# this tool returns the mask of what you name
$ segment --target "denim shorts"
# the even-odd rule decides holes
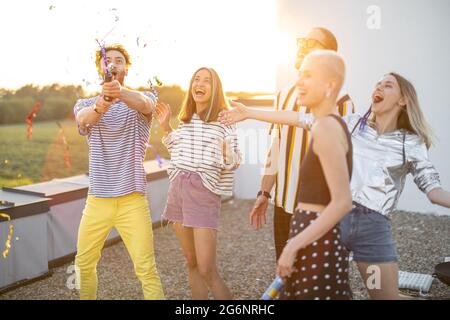
[[[389,218],[371,209],[365,207],[359,204],[355,203],[354,208],[340,221],[341,235],[341,239],[347,250],[353,252],[353,260],[357,262],[378,263],[383,263],[398,262],[396,248],[392,233],[391,222]]]

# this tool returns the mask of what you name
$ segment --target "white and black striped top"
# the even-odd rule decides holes
[[[108,112],[104,114],[96,125],[90,128],[79,127],[80,134],[87,136],[89,147],[89,194],[104,198],[111,198],[126,195],[133,192],[146,193],[146,176],[143,165],[146,149],[146,144],[149,140],[151,124],[151,120],[147,119],[142,113],[130,108],[123,102],[119,101],[111,106]],[[75,115],[84,108],[92,106],[98,97],[87,99],[79,99],[74,106]],[[144,94],[155,100],[151,93],[145,92]]]
[[[172,182],[181,170],[185,170],[198,173],[201,177],[204,186],[215,194],[228,196],[232,195],[234,176],[234,171],[240,164],[242,156],[239,150],[235,126],[225,126],[218,122],[205,122],[198,117],[195,113],[189,123],[180,122],[178,129],[173,131],[162,139],[163,143],[171,154],[171,160],[168,169],[169,178]],[[229,163],[225,163],[222,149],[223,141],[226,139],[229,143],[229,148],[230,156]]]

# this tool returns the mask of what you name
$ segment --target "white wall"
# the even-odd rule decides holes
[[[236,171],[234,189],[234,194],[236,198],[243,199],[255,199],[257,193],[260,189],[260,183],[266,155],[270,144],[270,140],[268,135],[270,124],[252,120],[248,120],[237,124],[237,131],[239,147],[243,155],[243,162]]]
[[[335,33],[339,43],[339,52],[345,58],[347,66],[346,88],[355,101],[359,113],[365,112],[370,104],[369,98],[374,85],[383,74],[392,71],[397,72],[409,79],[415,86],[423,109],[439,140],[430,151],[430,157],[441,174],[441,180],[444,188],[450,189],[450,167],[447,163],[450,159],[450,91],[449,87],[450,65],[450,0],[392,0],[278,0],[278,12],[280,29],[291,37],[293,42],[297,36],[305,35],[310,28],[317,26],[326,27]],[[409,178],[399,205],[399,209],[426,212],[434,212],[450,215],[450,210],[431,205]],[[282,88],[295,78],[296,73],[293,67],[295,52],[290,52],[291,61],[280,66],[277,73],[277,88]],[[380,29],[369,29],[366,24],[370,16],[366,11],[370,5],[376,5],[381,9]]]

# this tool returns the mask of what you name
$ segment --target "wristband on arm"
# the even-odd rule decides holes
[[[260,190],[257,195],[258,198],[259,196],[264,195],[267,199],[271,199],[271,196],[269,192]]]

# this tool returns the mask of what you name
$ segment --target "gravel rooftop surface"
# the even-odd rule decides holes
[[[269,221],[261,231],[253,231],[248,222],[248,214],[254,202],[249,200],[231,200],[223,203],[220,219],[220,227],[218,239],[218,261],[220,272],[236,299],[259,299],[266,288],[274,278],[275,270],[275,256],[272,229],[272,217],[273,209],[269,208]],[[443,261],[444,257],[450,256],[450,217],[446,216],[429,215],[406,212],[397,212],[392,215],[393,228],[398,250],[400,270],[420,273],[433,274],[435,265]],[[140,284],[134,273],[132,264],[122,241],[104,249],[98,267],[98,299],[143,299]],[[191,299],[182,253],[171,226],[154,229],[155,252],[157,264],[164,290],[167,299]],[[0,295],[0,300],[13,299],[78,299],[77,289],[69,289],[66,284],[70,281],[72,262],[53,269],[51,276]],[[355,264],[351,262],[350,275],[354,299],[368,299],[367,295]],[[435,278],[430,292],[423,297],[429,299],[450,299],[450,288]],[[414,291],[402,291],[413,296],[418,296]]]

